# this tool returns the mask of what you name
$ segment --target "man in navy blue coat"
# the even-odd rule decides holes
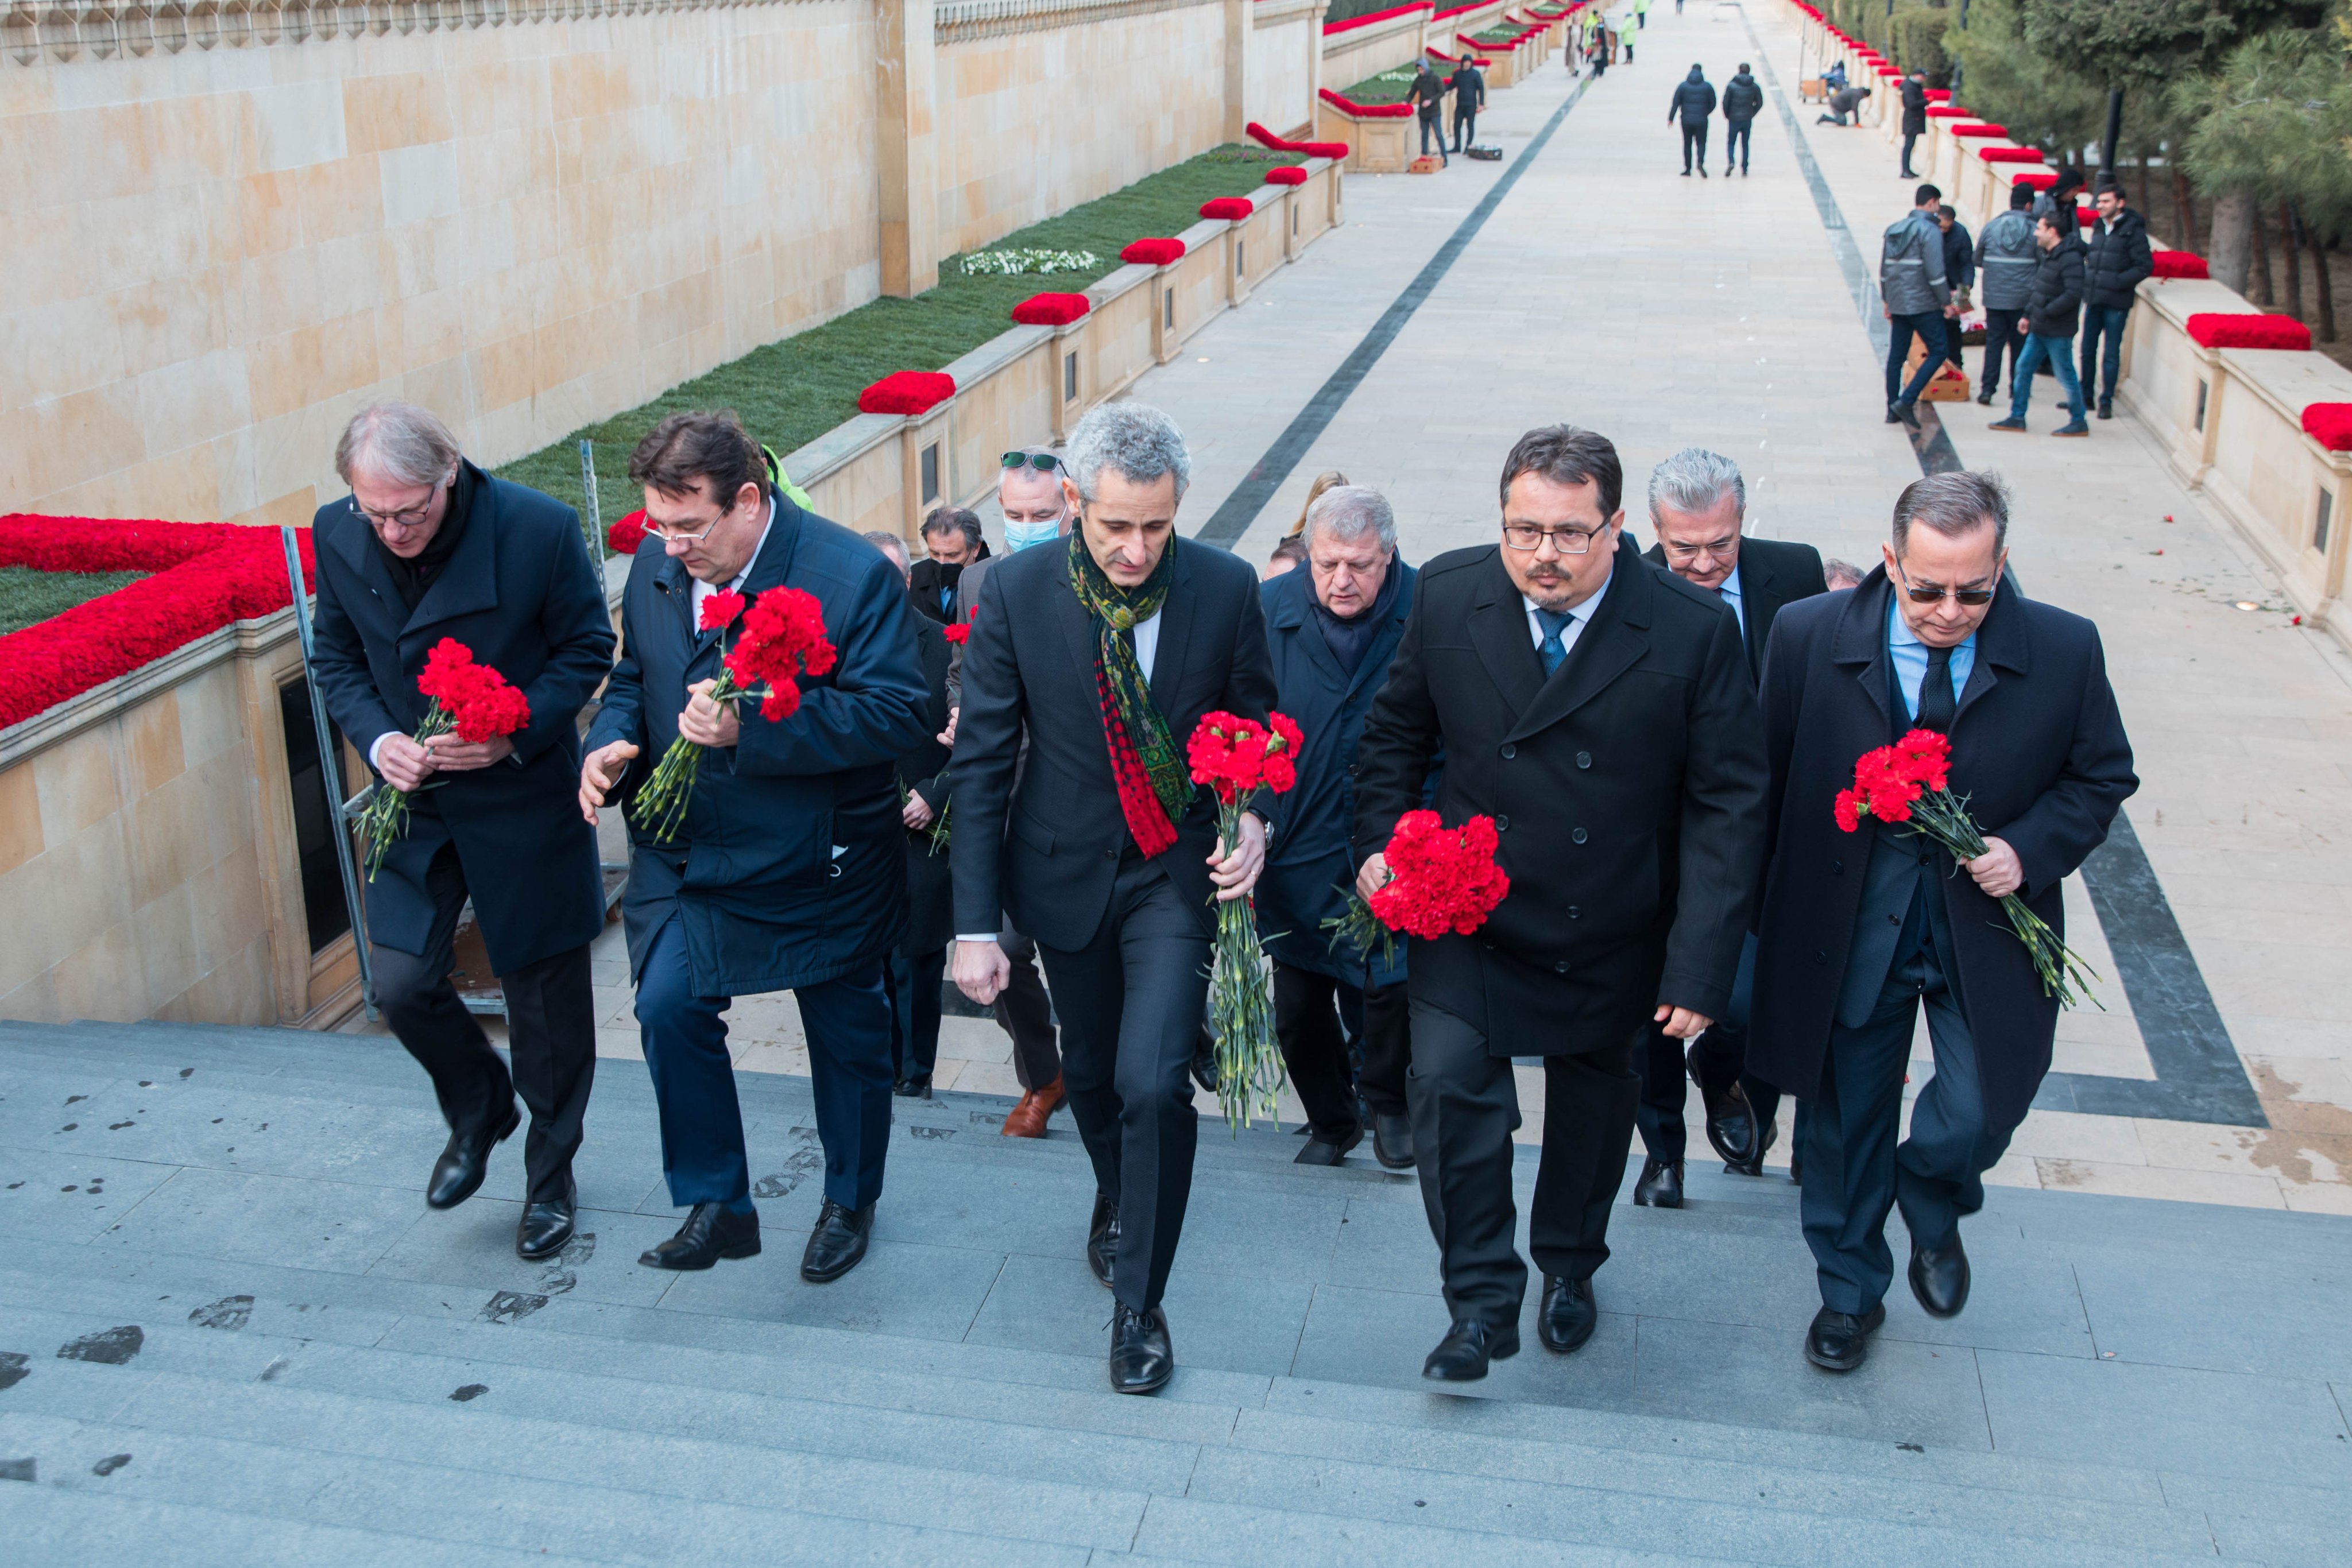
[[[691,1209],[677,1235],[640,1257],[649,1268],[701,1269],[761,1249],[723,1012],[736,996],[793,989],[804,1030],[825,1167],[824,1201],[803,1253],[802,1277],[817,1284],[838,1278],[863,1259],[883,1178],[891,1103],[890,1012],[882,973],[907,926],[907,883],[896,762],[933,733],[908,599],[895,566],[868,541],[798,507],[772,485],[759,448],[730,413],[667,417],[634,451],[629,474],[644,489],[647,526],[623,602],[623,652],[588,737],[579,807],[591,821],[608,797],[632,795],[675,737],[706,747],[684,821],[674,839],[658,839],[633,821],[631,873],[624,909],[643,1046],[659,1104],[666,1176],[673,1203]],[[838,662],[823,676],[802,675],[798,710],[772,722],[755,700],[715,705],[708,695],[721,668],[720,634],[698,631],[702,601],[729,588],[750,598],[789,587],[815,596]]]
[[[1414,1160],[1405,1090],[1410,1040],[1402,937],[1396,940],[1393,962],[1332,941],[1322,922],[1343,915],[1353,879],[1354,769],[1363,726],[1403,633],[1412,598],[1413,570],[1396,555],[1394,514],[1385,497],[1369,487],[1339,486],[1318,497],[1304,523],[1307,566],[1265,582],[1261,593],[1280,710],[1300,725],[1304,738],[1293,790],[1272,797],[1268,860],[1255,896],[1273,968],[1276,1023],[1288,1076],[1309,1118],[1309,1138],[1297,1163],[1337,1166],[1365,1132],[1347,1036],[1362,1040],[1361,1104],[1371,1116],[1375,1156],[1389,1170],[1410,1170]]]
[[[338,443],[336,466],[353,494],[316,513],[316,678],[328,711],[385,782],[412,795],[406,832],[388,844],[365,897],[377,1004],[404,1044],[431,1075],[451,1136],[427,1183],[427,1204],[440,1209],[462,1202],[481,1186],[491,1149],[517,1127],[517,1090],[532,1115],[525,1153],[529,1182],[517,1249],[529,1260],[553,1255],[572,1238],[575,1199],[571,1169],[593,1080],[593,1011],[588,949],[605,915],[594,836],[570,804],[580,756],[576,716],[609,667],[614,643],[605,600],[572,511],[536,491],[490,477],[461,458],[455,436],[427,410],[392,402],[361,411]],[[530,720],[516,735],[472,744],[446,733],[421,744],[411,737],[428,705],[415,687],[429,649],[445,637],[457,640],[524,694]],[[493,1050],[449,981],[455,931],[468,896],[507,1004],[512,1069]]]
[[[2004,574],[2007,496],[1991,476],[1953,471],[1914,482],[1898,500],[1883,564],[1853,591],[1789,605],[1778,618],[1762,679],[1772,843],[1764,886],[1747,1067],[1804,1100],[1802,1229],[1815,1258],[1822,1304],[1805,1339],[1808,1360],[1832,1373],[1861,1365],[1893,1276],[1884,1222],[1898,1202],[1911,1239],[1910,1286],[1927,1312],[1949,1318],[1965,1306],[1971,1277],[1958,1223],[1983,1204],[1982,1173],[1999,1160],[2050,1067],[2059,1001],[2045,989],[1997,900],[2014,893],[2063,936],[2062,883],[2100,843],[2137,780],[2095,628],[2087,620],[2026,598]],[[1989,852],[1958,869],[1928,839],[1864,817],[1859,831],[1841,831],[1832,810],[1860,756],[1917,727],[1950,737],[1949,783],[1984,834]],[[1936,1061],[1898,1145],[1905,1072],[1923,1003]]]

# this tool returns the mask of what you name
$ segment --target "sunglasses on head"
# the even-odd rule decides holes
[[[1009,470],[1026,465],[1043,473],[1051,473],[1061,466],[1061,460],[1057,455],[1048,453],[1033,454],[1017,451],[1008,451],[1001,455],[1001,467]]]

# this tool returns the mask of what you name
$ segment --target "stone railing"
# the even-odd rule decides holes
[[[1086,25],[1192,5],[1222,4],[1223,0],[936,0],[934,6],[934,37],[941,44]]]

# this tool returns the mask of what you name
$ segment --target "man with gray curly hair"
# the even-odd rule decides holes
[[[1161,411],[1118,402],[1090,411],[1071,434],[1062,484],[1078,518],[1066,547],[1040,546],[998,560],[983,580],[962,663],[962,701],[950,773],[956,807],[954,979],[975,1002],[993,1003],[1010,971],[998,935],[1005,923],[1034,938],[1062,1022],[1063,1081],[1098,1186],[1085,1250],[1094,1277],[1115,1292],[1109,1379],[1119,1393],[1154,1393],[1173,1373],[1172,1343],[1161,1303],[1187,1204],[1197,1133],[1190,1064],[1204,1010],[1215,903],[1248,895],[1265,860],[1265,826],[1244,816],[1238,844],[1219,841],[1214,794],[1191,787],[1184,744],[1205,712],[1223,710],[1263,722],[1276,697],[1255,573],[1230,552],[1178,539],[1174,522],[1192,467],[1182,434]]]

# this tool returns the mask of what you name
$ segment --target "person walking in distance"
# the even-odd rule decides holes
[[[2035,194],[2030,186],[2019,183],[2011,188],[2008,208],[1985,225],[1978,237],[1976,250],[1980,301],[1985,310],[1984,350],[1977,402],[1990,406],[1999,387],[2005,356],[2012,375],[2024,344],[2020,324],[2030,295],[2040,250],[2035,239],[2036,225],[2028,211]]]
[[[377,1004],[398,1040],[430,1076],[450,1136],[425,1185],[429,1207],[449,1209],[480,1188],[493,1148],[518,1127],[517,1092],[530,1114],[517,1252],[530,1262],[557,1255],[575,1234],[573,1165],[593,1080],[595,1014],[588,946],[604,926],[606,908],[594,835],[569,802],[580,753],[575,719],[610,667],[614,641],[603,590],[571,508],[476,467],[437,415],[414,404],[383,402],[360,410],[341,433],[333,461],[351,495],[320,509],[314,519],[317,605],[313,674],[320,701],[387,789],[408,795],[407,828],[386,843],[366,889],[365,919]],[[451,638],[523,693],[529,718],[513,735],[471,743],[454,732],[413,739],[428,705],[416,685],[431,649]],[[456,929],[469,900],[506,1005],[511,1069],[495,1051],[449,981]]]
[[[1741,62],[1734,78],[1725,87],[1720,102],[1727,123],[1727,178],[1732,172],[1735,163],[1743,179],[1748,175],[1753,121],[1765,102],[1761,89],[1751,74],[1748,62]]]
[[[2120,349],[2137,284],[2153,274],[2153,259],[2143,217],[2128,207],[2123,185],[2110,172],[2101,172],[2096,186],[2095,218],[2090,226],[2084,266],[2084,310],[2080,377],[2085,399],[2095,398],[2099,419],[2110,419],[2120,371]]]
[[[1671,96],[1667,120],[1680,121],[1684,164],[1682,173],[1685,178],[1692,173],[1695,154],[1699,176],[1706,178],[1706,155],[1708,120],[1717,108],[1717,97],[1714,88],[1705,80],[1702,67],[1694,62],[1685,80],[1677,85]]]
[[[2033,379],[2042,364],[2049,363],[2066,397],[2070,421],[2052,434],[2060,437],[2081,437],[2088,434],[2083,388],[2076,377],[2072,350],[2084,293],[2086,247],[2068,217],[2054,210],[2037,219],[2036,242],[2041,253],[2021,324],[2030,336],[2014,371],[2009,415],[1988,427],[1997,431],[2023,434]]]
[[[760,1230],[724,1015],[735,997],[793,989],[806,1040],[824,1181],[800,1265],[803,1281],[824,1284],[843,1276],[865,1257],[883,1183],[892,1101],[891,1018],[883,973],[906,932],[906,832],[895,775],[898,762],[933,731],[906,585],[891,560],[857,535],[801,509],[773,483],[759,449],[731,413],[671,414],[637,444],[629,465],[648,519],[622,602],[623,649],[586,739],[577,796],[583,816],[635,796],[676,738],[705,748],[681,821],[669,835],[633,820],[631,868],[623,906],[638,1025],[659,1115],[665,1180],[673,1205],[689,1209],[677,1234],[640,1255],[646,1268],[698,1270],[760,1251]],[[828,672],[801,675],[798,707],[772,718],[761,701],[714,702],[709,695],[721,666],[721,632],[701,629],[704,606],[723,591],[758,601],[782,589],[814,598],[836,658]]]
[[[1899,177],[1908,180],[1917,178],[1912,168],[1912,153],[1918,138],[1925,134],[1927,127],[1927,79],[1925,71],[1915,69],[1906,75],[1901,83],[1901,128],[1902,140]]]
[[[1891,325],[1885,376],[1888,405],[1887,421],[1917,429],[1916,400],[1948,359],[1948,323],[1957,315],[1944,267],[1944,233],[1935,218],[1942,194],[1936,185],[1923,183],[1916,188],[1914,210],[1890,226],[1884,235],[1879,278],[1883,313]],[[1921,342],[1924,351],[1920,365],[1906,385],[1902,378],[1913,339]]]
[[[1430,154],[1433,140],[1443,166],[1450,166],[1442,116],[1447,89],[1430,60],[1424,54],[1403,101],[1415,106],[1419,122],[1421,156]]]
[[[1326,492],[1310,509],[1303,567],[1261,589],[1280,710],[1298,724],[1304,735],[1294,789],[1272,800],[1273,847],[1255,898],[1273,967],[1276,1020],[1289,1079],[1307,1111],[1310,1135],[1298,1164],[1338,1165],[1363,1135],[1363,1111],[1370,1115],[1375,1157],[1388,1170],[1409,1169],[1414,1162],[1407,1103],[1409,1023],[1402,951],[1392,961],[1329,940],[1324,923],[1345,914],[1355,810],[1355,772],[1363,726],[1375,695],[1383,685],[1412,603],[1414,571],[1397,553],[1394,512],[1376,489],[1343,486]],[[1361,1084],[1350,1064],[1349,1036],[1361,1043]]]
[[[1748,1071],[1803,1097],[1801,1228],[1815,1261],[1822,1305],[1805,1333],[1804,1355],[1825,1372],[1862,1365],[1894,1273],[1884,1222],[1899,1203],[1910,1241],[1909,1284],[1924,1311],[1948,1319],[1967,1304],[1972,1275],[1958,1227],[1983,1205],[1983,1174],[2000,1159],[2049,1071],[2059,1007],[1997,901],[2015,894],[2063,937],[2063,883],[2100,843],[2137,780],[2096,630],[2089,621],[2026,597],[2004,573],[2009,500],[1997,477],[1955,470],[1914,481],[1898,498],[1881,562],[1857,589],[1790,606],[1779,619],[1761,691],[1774,805],[1748,1051]],[[1958,865],[1929,839],[1872,817],[1844,832],[1832,810],[1861,757],[1917,727],[1949,737],[1949,788],[1985,831],[1986,854]],[[1935,1071],[1918,1089],[1903,1136],[1904,1082],[1921,1006],[1926,1008]]]
[[[1368,897],[1387,881],[1386,849],[1400,816],[1422,806],[1431,768],[1444,758],[1433,809],[1449,827],[1479,814],[1492,819],[1510,890],[1477,933],[1411,943],[1409,1103],[1418,1176],[1440,1260],[1449,1328],[1423,1367],[1431,1380],[1472,1382],[1517,1351],[1528,1270],[1515,1249],[1512,1132],[1520,1123],[1512,1058],[1541,1056],[1545,1081],[1543,1146],[1529,1218],[1530,1249],[1544,1276],[1538,1336],[1556,1354],[1579,1349],[1599,1322],[1592,1277],[1609,1256],[1606,1230],[1634,1126],[1642,1082],[1632,1063],[1654,1021],[1677,1041],[1695,1039],[1727,1011],[1762,843],[1766,781],[1761,736],[1737,615],[1720,600],[1646,562],[1622,535],[1622,469],[1614,446],[1593,432],[1560,424],[1527,433],[1505,459],[1498,541],[1439,556],[1421,570],[1405,633],[1365,728],[1357,777],[1358,890]]]
[[[1475,117],[1486,104],[1486,85],[1475,57],[1465,50],[1447,84],[1454,96],[1454,152],[1464,152],[1474,141]]]
[[[1176,517],[1192,466],[1181,434],[1164,413],[1134,402],[1112,402],[1087,412],[1070,435],[1063,479],[1078,519],[1066,547],[1034,549],[1010,558],[987,575],[963,661],[963,699],[951,771],[960,819],[953,867],[960,932],[952,973],[966,995],[985,1006],[1003,989],[1010,966],[995,936],[1003,917],[1035,938],[1063,1025],[1063,1076],[1097,1187],[1085,1249],[1089,1269],[1115,1295],[1108,1371],[1115,1392],[1151,1394],[1173,1375],[1172,1334],[1162,1304],[1188,1203],[1198,1128],[1190,1069],[1206,1004],[1215,902],[1248,896],[1265,863],[1264,822],[1245,812],[1234,844],[1219,841],[1215,793],[1191,787],[1183,747],[1205,713],[1219,710],[1264,723],[1275,696],[1255,573],[1231,552],[1177,538]]]

